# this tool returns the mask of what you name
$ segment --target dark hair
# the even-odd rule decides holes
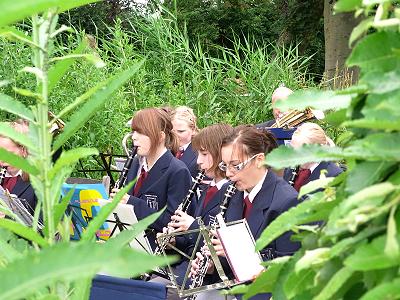
[[[172,125],[171,120],[169,114],[165,110],[157,108],[146,108],[136,112],[133,117],[131,126],[132,130],[145,135],[149,137],[151,142],[150,152],[154,152],[159,144],[160,132],[165,132],[165,147],[171,150],[174,155],[178,151],[179,145],[178,138],[174,132],[172,132]]]
[[[233,127],[227,124],[216,124],[204,128],[200,130],[198,134],[193,137],[192,142],[192,147],[197,151],[205,150],[209,152],[213,159],[213,164],[210,170],[215,174],[221,177],[225,177],[225,173],[219,169],[218,165],[222,159],[221,156],[221,151],[222,143],[225,137],[230,136],[233,132]]]
[[[263,129],[258,129],[251,125],[240,125],[235,127],[232,134],[224,138],[223,142],[221,147],[226,146],[232,144],[239,146],[242,155],[245,154],[248,156],[252,156],[259,153],[263,153],[266,154],[272,151],[273,149],[278,147],[275,137],[267,130]]]

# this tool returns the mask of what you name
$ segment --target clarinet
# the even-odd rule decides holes
[[[7,171],[7,167],[1,167],[0,170],[0,185],[2,185],[6,175]]]
[[[138,147],[137,146],[133,146],[131,150],[129,150],[128,156],[123,167],[123,169],[118,180],[115,183],[114,188],[121,189],[125,184],[129,170],[132,164],[134,158],[137,152]]]
[[[204,178],[205,176],[205,170],[202,170],[202,171],[198,173],[195,179],[194,179],[192,187],[189,190],[184,199],[178,207],[177,209],[187,213],[188,208],[189,208],[198,187]],[[154,255],[161,255],[163,251],[166,247],[171,238],[170,238],[166,241],[162,241],[161,245],[157,246],[155,250],[154,251]]]
[[[199,263],[199,269],[189,288],[192,289],[200,287],[203,285],[203,282],[206,275],[209,263],[211,258],[207,254],[206,256],[205,249],[201,251],[203,258]],[[220,215],[224,218],[225,213],[228,207],[230,200],[236,191],[235,183],[231,183],[228,187],[224,195],[223,201],[221,202],[219,215]],[[210,226],[211,226],[211,230],[216,230],[218,224],[217,217],[215,217],[212,222]],[[189,296],[184,300],[193,300],[197,298],[197,293]],[[213,236],[210,230],[210,238],[214,237]]]
[[[290,169],[291,173],[291,177],[289,179],[288,183],[292,186],[293,186],[297,175],[298,175],[299,167],[294,167],[296,168],[292,168]]]

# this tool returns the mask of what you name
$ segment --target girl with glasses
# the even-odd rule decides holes
[[[252,126],[238,126],[232,134],[224,139],[221,150],[222,162],[219,167],[226,172],[227,178],[236,183],[237,192],[232,198],[225,215],[225,221],[230,222],[245,218],[249,225],[250,230],[255,240],[259,238],[264,229],[281,214],[297,204],[297,192],[282,179],[277,176],[265,165],[265,160],[268,164],[268,153],[277,146],[275,139],[269,132],[256,129]],[[299,244],[290,240],[291,234],[288,232],[278,238],[264,249],[261,253],[264,260],[269,260],[276,257],[293,254],[299,248]],[[212,240],[216,251],[227,274],[233,279],[233,274],[228,265],[223,248],[219,240],[216,238]],[[208,271],[209,275],[207,284],[220,281],[214,266],[210,265]],[[198,299],[223,299],[214,291],[199,294]],[[192,264],[192,275],[197,273],[199,260],[195,260]],[[259,299],[269,299],[270,295],[263,294]],[[198,259],[202,258],[201,254],[197,252]]]
[[[137,155],[133,161],[127,177],[127,183],[137,178],[135,185],[128,194],[124,195],[122,202],[132,204],[137,218],[140,220],[160,210],[166,206],[166,210],[162,214],[150,227],[155,231],[149,232],[148,237],[153,248],[155,248],[155,232],[162,232],[163,227],[167,225],[178,206],[181,203],[190,187],[191,177],[189,172],[185,164],[174,156],[178,149],[178,138],[172,130],[172,125],[169,114],[164,110],[156,108],[147,108],[137,112],[134,116],[132,120],[131,126],[133,133],[132,137],[134,146],[137,146]],[[110,196],[114,197],[118,189],[114,189]]]

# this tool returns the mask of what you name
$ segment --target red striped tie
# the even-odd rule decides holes
[[[2,184],[3,188],[7,190],[11,193],[17,182],[17,176],[13,177],[5,177],[3,182]]]
[[[310,176],[311,175],[311,171],[308,169],[300,169],[293,185],[296,191],[299,191],[300,189],[305,183]]]
[[[183,156],[184,151],[185,150],[181,149],[177,151],[175,155],[175,157],[179,159]]]
[[[205,208],[209,202],[218,191],[218,188],[215,186],[209,186],[207,190],[205,198],[203,204],[203,208]]]

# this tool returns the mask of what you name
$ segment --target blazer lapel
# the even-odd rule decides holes
[[[261,189],[256,196],[253,201],[253,207],[251,211],[247,221],[248,223],[254,238],[257,239],[261,233],[264,228],[263,226],[265,222],[265,211],[270,207],[273,197],[276,185],[277,180],[276,175],[271,171],[273,170],[268,170],[268,173],[264,181]]]
[[[189,165],[196,157],[195,153],[192,147],[192,146],[191,142],[183,153],[182,157],[179,159],[184,162],[185,162],[185,164]]]
[[[310,182],[311,181],[319,179],[321,171],[328,168],[328,162],[322,162],[318,164],[318,165],[313,171],[308,179],[305,183],[306,184]]]
[[[17,195],[17,197],[21,197],[22,194],[29,188],[30,184],[30,183],[23,180],[22,179],[20,176],[18,176],[16,185],[15,186],[12,191],[12,195],[13,194]]]

